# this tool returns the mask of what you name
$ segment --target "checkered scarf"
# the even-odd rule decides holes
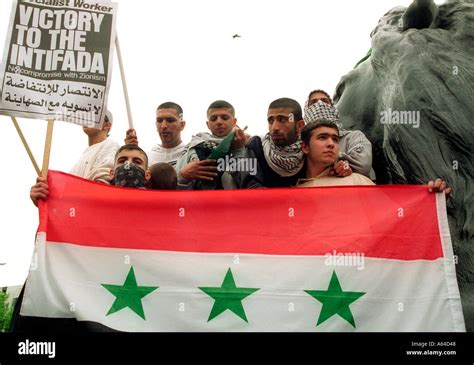
[[[271,169],[283,177],[295,176],[303,167],[304,163],[304,155],[301,149],[301,139],[299,136],[297,141],[290,145],[281,147],[276,145],[271,138],[270,134],[266,134],[262,141],[262,144],[265,158]]]
[[[207,148],[211,150],[215,148],[222,142],[224,138],[220,138],[206,132],[202,132],[204,133],[198,133],[197,135],[193,136],[191,141],[190,142],[185,148],[181,156],[183,156],[187,153],[189,149],[199,146],[203,148]]]
[[[339,114],[336,108],[325,103],[321,101],[318,101],[310,107],[306,107],[304,111],[304,118],[305,124],[308,124],[314,122],[319,118],[323,118],[335,123],[338,127],[340,131],[345,130],[340,122]]]

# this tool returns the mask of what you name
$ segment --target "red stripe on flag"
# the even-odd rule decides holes
[[[60,242],[87,246],[189,252],[269,254],[280,255],[324,255],[334,250],[338,253],[363,253],[368,257],[408,260],[426,259],[431,260],[443,257],[437,219],[435,194],[429,194],[425,186],[378,186],[270,189],[222,191],[149,191],[111,187],[59,172],[49,171],[49,200],[42,208],[40,227],[47,227],[47,241]]]

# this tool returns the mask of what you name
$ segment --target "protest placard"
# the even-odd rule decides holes
[[[60,120],[90,127],[102,128],[111,76],[115,36],[115,27],[117,4],[104,0],[89,2],[81,0],[18,0],[13,3],[12,12],[2,64],[0,70],[0,114],[19,117]]]

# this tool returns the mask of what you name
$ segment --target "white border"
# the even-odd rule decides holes
[[[454,260],[455,259],[452,244],[446,209],[446,197],[444,193],[436,193],[436,201],[438,222],[441,242],[444,256],[443,265],[445,273],[446,282],[451,310],[455,331],[460,332],[466,332],[465,324],[458,285]]]

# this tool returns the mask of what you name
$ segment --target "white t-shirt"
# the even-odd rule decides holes
[[[89,180],[110,183],[110,171],[114,166],[114,158],[117,151],[120,147],[119,144],[114,141],[106,139],[102,142],[90,146],[85,150],[80,158],[73,167],[69,173]]]
[[[184,151],[186,145],[182,142],[178,146],[171,148],[165,148],[157,144],[148,154],[149,166],[151,166],[156,163],[167,163],[174,167],[179,159],[182,155]]]

